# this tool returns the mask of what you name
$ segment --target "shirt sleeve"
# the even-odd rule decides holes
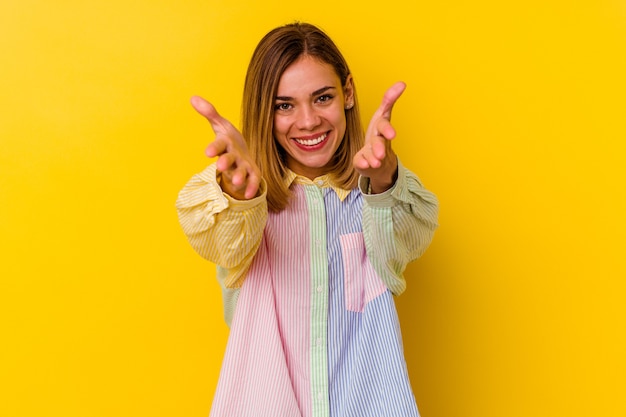
[[[368,194],[369,178],[361,177],[358,185],[364,195],[363,218],[363,230],[367,254],[373,267],[393,294],[399,295],[407,288],[403,273],[408,263],[420,257],[431,243],[435,230],[438,226],[438,200],[433,193],[425,189],[417,176],[402,165],[398,159],[398,179],[392,188],[380,194]]]
[[[215,164],[212,164],[199,174],[194,175],[179,193],[176,204],[180,224],[191,245],[198,254],[226,270],[226,273],[218,274],[221,285],[226,288],[237,288],[241,286],[244,277],[259,247],[267,218],[266,183],[262,182],[259,196],[249,200],[237,200],[222,192],[218,182]]]

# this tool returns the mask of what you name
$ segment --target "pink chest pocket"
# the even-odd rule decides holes
[[[369,302],[386,291],[386,287],[374,269],[367,257],[363,233],[359,233],[340,235],[343,261],[345,304],[347,310],[362,313]]]

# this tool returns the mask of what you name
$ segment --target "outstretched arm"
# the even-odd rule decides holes
[[[395,138],[396,133],[390,121],[393,106],[407,86],[400,81],[387,90],[379,107],[372,118],[366,133],[365,146],[355,155],[354,166],[362,177],[360,184],[361,190],[365,193],[368,183],[371,193],[364,196],[365,203],[363,207],[363,229],[368,256],[378,274],[392,292],[397,295],[402,293],[407,286],[403,274],[407,264],[421,255],[429,245],[437,228],[438,204],[436,196],[424,188],[417,176],[403,166],[391,148],[391,140]]]
[[[205,153],[210,157],[218,157],[217,161],[198,174],[194,175],[179,193],[176,205],[181,226],[191,245],[201,256],[222,267],[222,285],[228,288],[240,286],[260,244],[267,216],[266,187],[240,133],[225,119],[221,117],[210,103],[199,97],[193,97],[192,106],[210,122],[216,135],[215,140],[208,145]]]

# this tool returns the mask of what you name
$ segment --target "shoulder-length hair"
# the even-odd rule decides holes
[[[276,212],[283,210],[289,202],[290,190],[284,183],[286,168],[284,151],[273,137],[275,99],[280,79],[285,70],[302,56],[310,56],[332,66],[344,87],[350,75],[350,70],[344,58],[335,44],[322,30],[313,25],[305,23],[293,23],[273,29],[265,35],[256,47],[247,70],[242,101],[242,132],[250,151],[254,156],[268,187],[267,198],[269,210]],[[350,189],[356,185],[359,176],[353,167],[352,161],[355,154],[363,145],[364,134],[360,119],[359,108],[353,81],[353,94],[354,104],[350,109],[346,109],[346,128],[345,135],[331,163],[330,174],[337,185],[343,188]]]

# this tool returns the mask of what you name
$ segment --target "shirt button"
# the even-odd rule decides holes
[[[317,287],[317,292],[320,293],[323,291],[323,285],[322,287],[321,285]]]
[[[325,395],[321,392],[318,393],[318,398],[320,401],[323,400],[324,396]]]
[[[323,341],[322,338],[318,338],[316,341],[316,344],[318,347],[322,345]]]
[[[317,183],[317,185],[322,186],[324,184],[323,180],[318,180]]]

